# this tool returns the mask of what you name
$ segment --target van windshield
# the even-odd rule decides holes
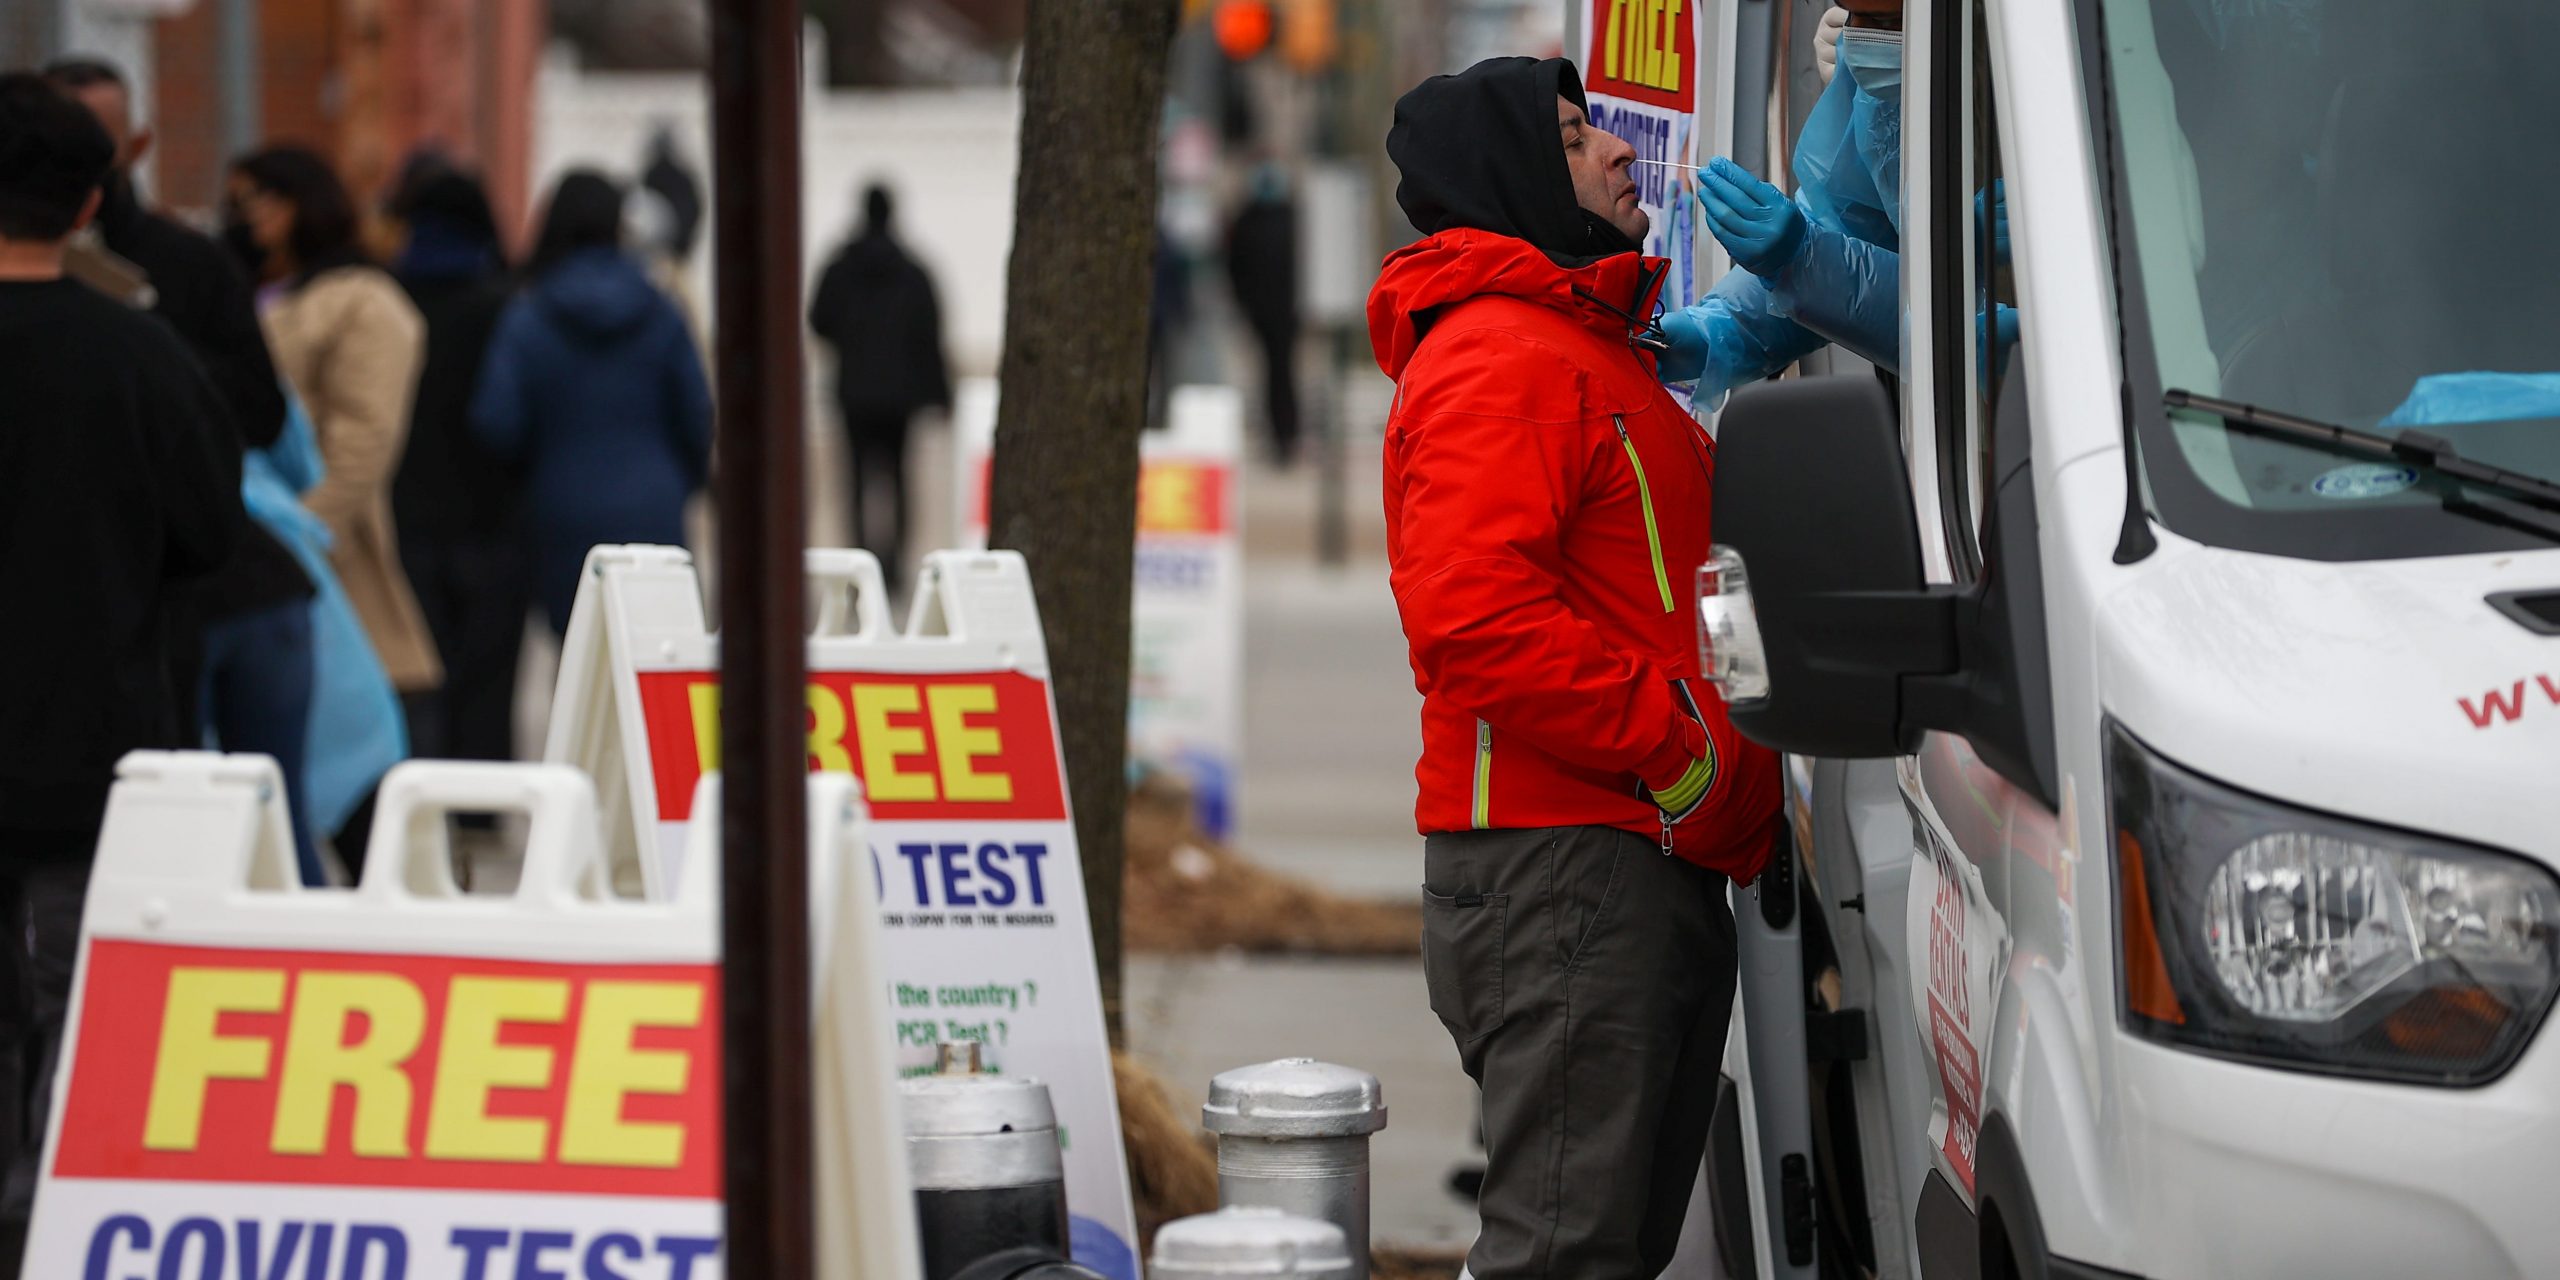
[[[2142,450],[2155,509],[2170,528],[2211,543],[2347,560],[2552,544],[2552,539],[2457,518],[2426,473],[2232,429],[2212,414],[2160,409],[2159,391],[2173,387],[2357,428],[2417,428],[2449,440],[2465,458],[2560,480],[2560,155],[2552,132],[2560,116],[2560,4],[2492,0],[2099,0],[2114,91],[2127,314],[2136,369]]]

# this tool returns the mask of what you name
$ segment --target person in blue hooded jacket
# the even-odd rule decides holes
[[[587,549],[602,543],[683,544],[685,502],[706,483],[711,448],[712,399],[700,360],[681,313],[621,248],[623,192],[602,175],[580,169],[565,176],[554,191],[528,272],[532,280],[500,319],[472,404],[472,429],[490,451],[519,463],[525,475],[525,527],[535,591],[556,634],[564,634]]]

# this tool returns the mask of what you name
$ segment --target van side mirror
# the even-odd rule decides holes
[[[1714,542],[1740,556],[1768,672],[1765,696],[1729,702],[1732,719],[1743,734],[1783,752],[1845,758],[1888,757],[1916,752],[1925,725],[1906,705],[1906,677],[1947,672],[1954,666],[1953,593],[1926,585],[1917,525],[1893,404],[1871,376],[1846,375],[1762,383],[1736,392],[1722,416],[1717,440],[1713,519]]]
[[[1963,734],[1993,769],[2051,807],[2056,784],[2031,468],[2027,464],[2023,377],[2009,379],[1994,465],[1998,483],[1983,579],[1963,587],[1928,584],[1895,410],[1882,385],[1868,376],[1846,375],[1765,383],[1737,392],[1722,416],[1716,452],[1713,535],[1720,556],[1741,564],[1749,603],[1701,601],[1702,648],[1716,648],[1716,619],[1746,616],[1757,626],[1756,646],[1743,636],[1754,696],[1727,696],[1731,718],[1744,735],[1783,752],[1839,758],[1874,758],[1913,754],[1929,730]],[[1710,677],[1726,664],[1712,651],[1703,656]]]

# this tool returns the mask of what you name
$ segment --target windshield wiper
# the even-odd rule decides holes
[[[2424,469],[2465,486],[2495,493],[2541,511],[2560,513],[2560,482],[2500,468],[2459,456],[2450,441],[2425,432],[2405,429],[2395,433],[2360,430],[2179,389],[2166,390],[2163,401],[2172,409],[2188,409],[2218,416],[2237,429],[2325,448],[2347,455],[2399,462]],[[2519,524],[2546,535],[2560,536],[2560,530],[2448,496],[2446,506],[2506,523]]]

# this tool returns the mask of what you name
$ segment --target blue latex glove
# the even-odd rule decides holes
[[[1658,362],[1657,373],[1665,382],[1694,383],[1693,398],[1697,403],[1714,408],[1733,388],[1770,377],[1823,345],[1825,339],[1795,322],[1774,313],[1767,283],[1738,267],[1725,275],[1700,302],[1665,315],[1661,323],[1671,345]]]
[[[1808,219],[1784,192],[1740,168],[1726,157],[1716,157],[1701,175],[1701,195],[1711,231],[1741,267],[1765,278],[1775,276],[1793,262],[1807,239]]]

